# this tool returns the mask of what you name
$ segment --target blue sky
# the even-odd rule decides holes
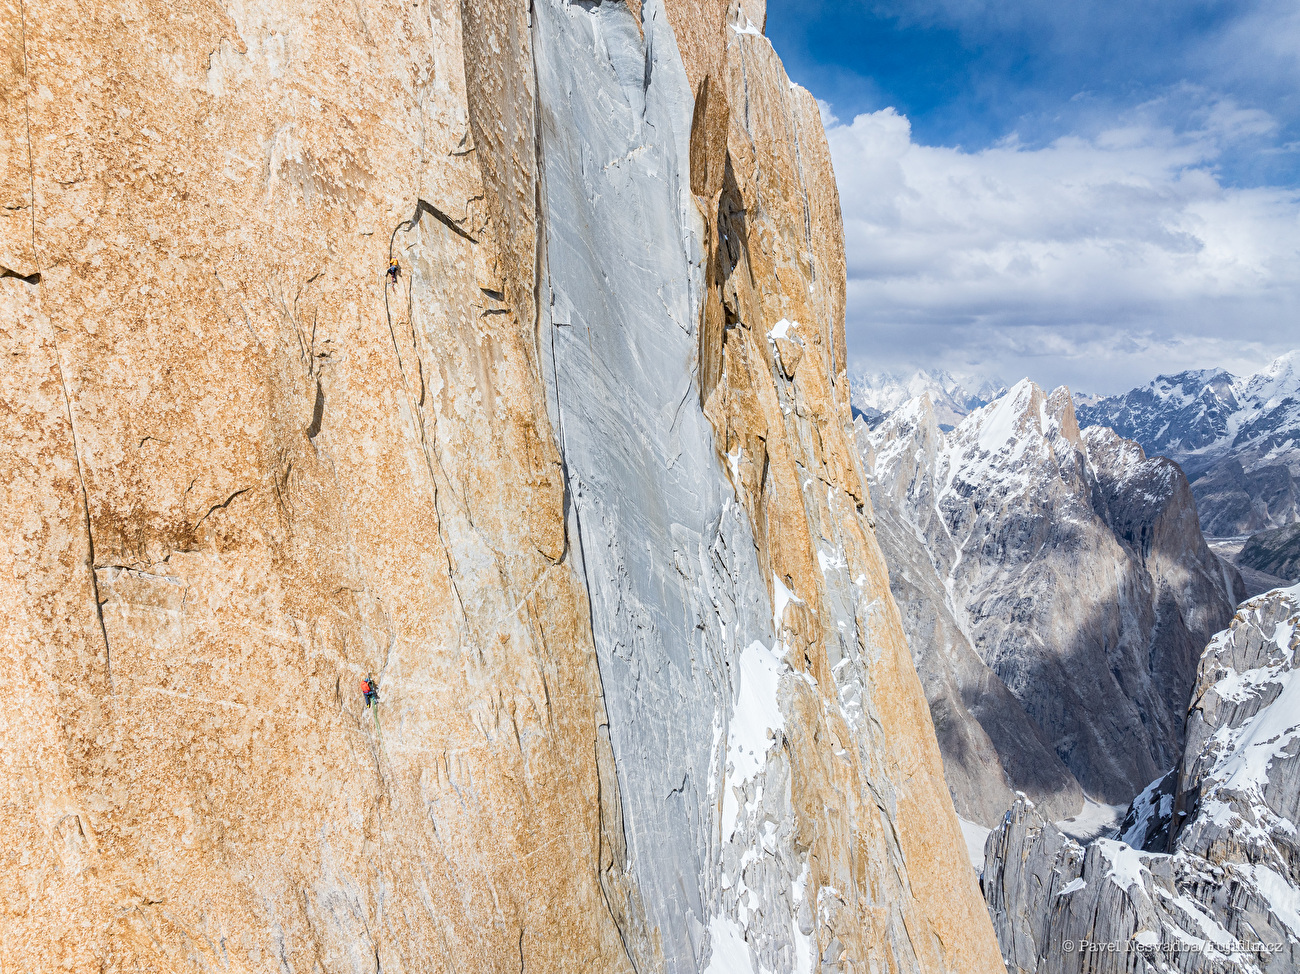
[[[1165,371],[1222,364],[1246,372],[1300,342],[1300,6],[1279,0],[1076,0],[1070,4],[1021,0],[805,0],[799,3],[770,1],[765,29],[792,77],[822,100],[844,208],[849,259],[849,342],[857,366],[872,369],[935,366],[1115,392]]]

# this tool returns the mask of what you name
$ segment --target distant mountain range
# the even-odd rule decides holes
[[[1215,537],[1242,536],[1300,520],[1300,350],[1287,353],[1253,375],[1240,378],[1222,370],[1200,370],[1158,377],[1147,385],[1117,396],[1075,396],[1076,412],[1081,426],[1105,426],[1140,444],[1149,455],[1164,455],[1180,463],[1190,480],[1204,534]]]
[[[1074,396],[1065,386],[1048,393],[1026,378],[1007,391],[940,372],[864,377],[854,389],[857,444],[870,491],[874,528],[933,721],[949,789],[970,841],[988,826],[981,884],[1011,974],[1173,970],[1171,955],[1188,974],[1294,974],[1299,956],[1300,871],[1295,829],[1300,820],[1300,586],[1281,588],[1300,572],[1300,351],[1244,378],[1213,370],[1165,376],[1119,397]],[[1115,945],[1124,959],[1099,966],[1073,948],[1088,941]],[[1093,813],[1128,805],[1117,830]],[[1092,815],[1097,829],[1070,827]]]
[[[1215,368],[1159,376],[1146,385],[1117,396],[1074,395],[1075,410],[1081,428],[1105,426],[1141,445],[1148,456],[1165,456],[1178,462],[1189,478],[1204,534],[1212,538],[1238,538],[1300,522],[1300,349],[1279,357],[1262,370],[1243,378]],[[934,370],[918,370],[908,375],[885,372],[860,374],[853,380],[851,399],[855,412],[873,429],[905,402],[927,396],[940,431],[949,432],[972,412],[992,402],[1007,391],[1001,380]]]
[[[869,427],[873,427],[904,403],[922,396],[928,396],[940,430],[949,431],[971,412],[991,402],[1008,390],[1002,380],[973,376],[957,376],[944,370],[918,370],[909,375],[901,375],[885,372],[861,374],[851,380],[851,401],[855,410],[865,421]]]
[[[1237,574],[1219,562],[1202,538],[1191,493],[1181,468],[1102,428],[1079,430],[1069,389],[1047,392],[1025,379],[993,403],[976,410],[945,434],[927,394],[902,405],[871,430],[860,418],[857,443],[869,484],[878,540],[890,569],[890,583],[931,709],[949,786],[960,816],[991,827],[1021,791],[1058,819],[1078,811],[1084,792],[1113,804],[1126,803],[1182,753],[1182,723],[1200,655],[1212,634],[1227,624],[1245,591]]]

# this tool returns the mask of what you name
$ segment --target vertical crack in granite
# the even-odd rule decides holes
[[[19,0],[23,78],[24,116],[28,167],[29,191],[28,207],[30,215],[32,260],[35,267],[38,263],[36,215],[35,174],[31,136],[30,79],[27,44],[26,15],[26,7],[25,0]]]
[[[103,609],[95,563],[95,549],[89,500],[72,400],[69,390],[56,335],[51,334],[50,341],[66,414],[71,442],[71,451],[76,470],[86,542],[85,563],[97,627],[102,640],[106,678],[111,696],[115,689],[112,666],[112,658],[107,629],[104,622]],[[33,235],[33,249],[36,240]]]

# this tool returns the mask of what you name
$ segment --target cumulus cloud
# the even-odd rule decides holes
[[[1300,345],[1300,192],[1288,188],[1232,188],[1221,181],[1214,168],[1226,147],[1273,134],[1277,124],[1267,113],[1209,99],[1177,129],[1162,122],[1162,104],[1152,103],[1133,110],[1119,124],[1032,148],[1012,138],[977,152],[917,144],[907,118],[888,108],[841,122],[822,106],[841,196],[848,258],[850,351],[859,369],[934,367],[1068,384],[1087,391],[1118,392],[1162,372],[1218,365],[1249,372],[1276,353]],[[1200,93],[1186,88],[1174,94],[1184,102]]]

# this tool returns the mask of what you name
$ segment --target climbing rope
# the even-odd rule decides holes
[[[378,715],[379,706],[377,702],[371,705],[380,748],[386,758],[386,752],[384,746],[382,735],[382,731]]]

